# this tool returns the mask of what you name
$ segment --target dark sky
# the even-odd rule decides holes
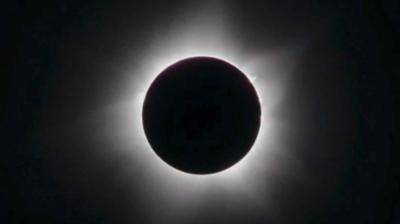
[[[0,198],[0,223],[147,223],[153,221],[165,223],[163,210],[145,200],[158,201],[143,185],[146,176],[141,163],[147,162],[123,157],[118,153],[97,153],[117,146],[98,138],[97,131],[113,127],[112,120],[102,123],[91,122],[98,109],[112,105],[114,99],[125,97],[128,87],[126,74],[118,71],[130,61],[134,64],[143,60],[143,52],[154,45],[148,33],[163,37],[163,31],[182,21],[182,13],[190,17],[191,2],[186,1],[59,1],[29,1],[11,2],[2,6],[2,29],[0,37],[3,55],[0,82],[1,115]],[[231,27],[232,38],[249,52],[266,52],[307,43],[296,60],[296,65],[282,101],[275,110],[280,120],[285,121],[285,148],[305,166],[308,173],[307,178],[291,178],[275,184],[272,192],[274,201],[264,205],[263,201],[271,200],[263,194],[257,196],[258,207],[237,203],[231,206],[218,197],[207,197],[201,207],[185,217],[186,209],[175,210],[176,222],[184,223],[400,223],[400,163],[397,119],[398,87],[395,78],[399,74],[400,14],[398,1],[221,1],[218,5],[224,8]],[[127,185],[111,183],[124,167],[132,168]],[[259,186],[268,186],[267,176],[258,175]],[[289,172],[295,166],[281,167]],[[160,218],[150,217],[159,214]]]

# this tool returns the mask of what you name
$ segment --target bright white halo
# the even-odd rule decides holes
[[[290,71],[287,58],[292,52],[285,49],[270,51],[246,52],[246,44],[234,39],[230,31],[232,27],[223,16],[226,15],[223,8],[209,5],[182,10],[188,14],[182,14],[176,23],[163,26],[163,21],[157,21],[157,29],[149,29],[150,46],[146,45],[146,49],[141,49],[143,54],[137,57],[138,51],[132,52],[138,60],[132,61],[130,66],[124,71],[126,77],[130,77],[128,88],[125,96],[119,99],[119,103],[114,109],[113,117],[118,117],[117,123],[118,127],[114,134],[117,144],[120,153],[135,165],[134,175],[129,169],[134,169],[128,165],[126,170],[120,178],[120,182],[135,184],[140,183],[144,193],[141,199],[152,207],[149,216],[160,211],[169,211],[155,219],[178,220],[172,213],[183,210],[189,215],[208,198],[215,194],[222,198],[218,200],[228,202],[234,206],[256,206],[258,195],[269,198],[265,178],[273,178],[279,168],[280,160],[285,153],[282,138],[282,122],[274,117],[274,109],[281,101]],[[158,157],[150,146],[145,136],[142,123],[142,108],[145,94],[151,83],[162,70],[180,60],[198,56],[206,56],[218,58],[228,62],[240,69],[253,83],[260,99],[262,109],[261,124],[257,139],[247,155],[240,161],[231,167],[218,173],[207,175],[194,175],[177,170],[167,164]]]

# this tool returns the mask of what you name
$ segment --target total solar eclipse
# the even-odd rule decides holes
[[[151,84],[146,94],[143,106],[143,127],[148,141],[155,152],[161,159],[171,166],[184,172],[195,174],[209,174],[219,172],[230,167],[239,161],[248,153],[255,141],[259,130],[261,111],[260,103],[255,89],[245,74],[231,64],[220,59],[209,57],[192,57],[177,62],[164,69]]]

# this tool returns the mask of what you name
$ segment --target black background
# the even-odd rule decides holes
[[[69,123],[123,94],[123,80],[113,68],[123,65],[131,54],[153,44],[146,36],[147,27],[161,21],[164,26],[179,17],[181,5],[190,5],[190,2],[150,1],[141,2],[67,1],[54,1],[10,2],[2,5],[2,29],[0,37],[2,49],[1,83],[0,90],[1,95],[0,223],[145,223],[148,207],[134,200],[128,201],[126,196],[135,197],[136,188],[119,190],[106,184],[123,164],[123,159],[95,156],[96,146],[91,137],[95,127],[86,127],[76,132],[66,131]],[[270,223],[400,223],[400,175],[397,128],[398,87],[395,79],[399,72],[399,2],[386,1],[226,1],[234,26],[233,37],[242,43],[251,51],[268,50],[290,45],[301,39],[309,39],[308,47],[301,56],[281,106],[277,109],[282,119],[290,123],[291,134],[287,134],[287,142],[294,154],[307,165],[313,178],[325,184],[317,186],[309,182],[299,183],[283,182],[275,193],[281,195],[276,203],[279,213]],[[191,223],[268,223],[267,207],[234,215],[226,208],[213,207],[199,212]],[[140,60],[139,56],[133,58],[128,60]]]

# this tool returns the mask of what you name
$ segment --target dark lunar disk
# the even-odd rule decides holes
[[[208,174],[218,172],[228,168],[244,157],[253,145],[259,131],[261,111],[258,96],[252,84],[242,72],[232,65],[219,59],[207,57],[195,57],[182,60],[166,68],[152,83],[146,95],[143,107],[143,122],[145,133],[150,144],[158,156],[172,167],[185,172],[197,174]]]

